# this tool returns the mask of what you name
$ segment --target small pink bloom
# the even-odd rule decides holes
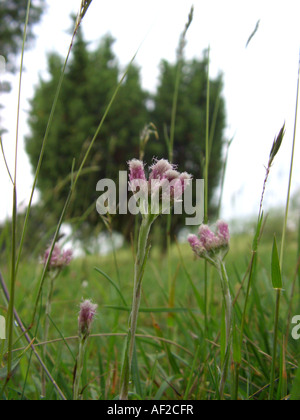
[[[150,167],[150,179],[157,179],[159,180],[165,177],[166,172],[174,169],[174,165],[170,164],[168,160],[162,159],[160,160],[156,160],[154,164]]]
[[[191,234],[188,237],[188,241],[190,244],[193,250],[196,254],[203,249],[202,245],[197,235]]]
[[[192,177],[185,172],[181,173],[177,171],[175,166],[165,159],[155,160],[150,168],[149,180],[146,179],[143,162],[137,159],[133,159],[128,162],[129,166],[129,186],[134,194],[140,191],[143,193],[143,200],[152,199],[155,203],[154,207],[150,207],[158,210],[153,213],[158,214],[171,206],[180,199],[188,183]],[[158,205],[156,204],[159,200],[164,202]]]
[[[206,251],[209,251],[214,248],[218,247],[218,239],[216,236],[210,229],[207,225],[201,225],[199,229],[199,235],[201,244]]]
[[[91,328],[92,323],[94,319],[98,305],[91,302],[91,300],[86,300],[82,302],[80,306],[80,310],[78,319],[79,333],[80,335],[85,336],[89,335]]]
[[[69,265],[72,259],[72,250],[61,251],[61,250],[60,246],[56,243],[53,249],[51,257],[49,263],[49,269],[61,268],[65,266]],[[46,251],[44,255],[44,259],[43,261],[45,265],[47,261],[50,253],[51,247],[49,247]]]
[[[146,180],[146,178],[144,170],[144,163],[141,161],[136,159],[132,159],[132,160],[128,162],[130,174],[129,172],[129,178],[130,182],[134,181],[135,180]]]
[[[217,260],[224,259],[228,251],[229,247],[229,238],[230,238],[228,226],[224,221],[218,221],[216,227],[216,234],[208,227],[210,226],[204,224],[199,227],[198,235],[189,235],[188,240],[193,250],[197,256],[202,257],[208,260],[213,263],[216,263]]]
[[[227,223],[221,220],[220,219],[217,223],[217,234],[221,241],[223,245],[228,245],[230,238],[229,230],[228,225]]]

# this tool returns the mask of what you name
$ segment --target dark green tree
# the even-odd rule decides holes
[[[204,174],[206,126],[207,82],[208,60],[206,51],[202,60],[194,59],[190,61],[182,59],[180,65],[182,69],[181,73],[178,97],[177,110],[175,122],[174,147],[173,162],[178,165],[181,171],[185,170],[191,173],[195,179],[204,178]],[[221,95],[223,86],[221,75],[214,80],[210,80],[209,117],[210,146],[209,175],[208,184],[209,214],[212,218],[216,212],[216,204],[214,200],[214,193],[219,185],[222,165],[222,151],[224,142],[225,116],[225,103]],[[152,120],[162,137],[167,139],[170,135],[170,129],[173,99],[177,74],[178,63],[172,64],[165,60],[161,62],[159,84],[154,100],[154,110],[152,116]],[[168,155],[168,149],[165,140],[151,145],[150,153],[162,157]]]
[[[79,29],[72,53],[72,58],[66,72],[60,97],[51,130],[49,135],[38,182],[41,198],[56,215],[60,214],[70,186],[70,176],[73,160],[75,158],[75,170],[78,168],[119,81],[121,70],[112,49],[114,40],[110,36],[106,36],[95,51],[90,51]],[[96,189],[97,182],[104,178],[118,179],[119,170],[127,170],[127,161],[138,154],[140,132],[148,121],[148,112],[146,106],[147,94],[141,87],[138,67],[131,66],[114,103],[106,119],[102,129],[85,164],[85,173],[79,180],[68,211],[68,218],[81,217],[89,208],[93,207],[82,228],[102,223],[94,205],[99,195]],[[62,60],[57,54],[51,54],[48,60],[50,78],[46,81],[41,79],[31,102],[29,123],[32,132],[26,140],[26,149],[33,167],[37,165],[39,154],[61,69]],[[124,225],[119,217],[114,227],[124,231]]]
[[[66,72],[60,97],[50,132],[38,182],[38,187],[44,205],[58,218],[65,202],[70,186],[71,169],[75,158],[74,171],[78,168],[117,85],[122,72],[113,51],[113,39],[109,36],[104,37],[96,50],[92,52],[79,29],[72,53],[72,57]],[[157,93],[151,98],[155,109],[150,112],[147,106],[150,96],[142,89],[138,68],[132,65],[121,87],[99,135],[85,164],[84,174],[80,177],[67,214],[68,218],[79,218],[91,209],[79,231],[89,233],[91,229],[103,224],[95,208],[96,201],[100,194],[95,190],[99,179],[108,178],[118,181],[119,170],[127,170],[127,160],[139,157],[140,135],[145,125],[151,122],[155,124],[160,137],[159,141],[152,140],[147,143],[144,160],[150,164],[153,157],[168,158],[168,149],[163,137],[169,134],[177,65],[162,61],[161,72]],[[203,60],[183,61],[179,91],[174,143],[174,161],[181,171],[188,171],[196,178],[203,178],[203,164],[205,153],[207,74],[208,57],[204,56]],[[40,80],[31,103],[29,122],[31,133],[26,140],[26,149],[33,167],[36,167],[63,61],[57,54],[51,54],[48,59],[49,76],[47,80]],[[210,81],[210,123],[211,142],[209,176],[209,190],[210,216],[214,216],[213,194],[219,184],[222,161],[223,132],[225,125],[225,105],[221,95],[222,87],[222,76]],[[116,216],[113,220],[113,228],[120,231],[129,239],[134,225],[134,217]],[[172,217],[173,225],[173,233],[183,225],[182,217]],[[165,218],[161,218],[161,224],[165,223]]]

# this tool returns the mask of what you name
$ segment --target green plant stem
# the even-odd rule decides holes
[[[80,399],[80,395],[79,391],[82,372],[83,368],[85,352],[86,348],[87,342],[88,337],[82,337],[81,339],[80,337],[78,356],[77,356],[75,373],[73,389],[73,400],[76,401]]]
[[[224,396],[224,390],[226,382],[230,357],[231,348],[232,326],[232,299],[229,286],[229,282],[225,265],[223,261],[219,261],[217,265],[217,270],[218,270],[221,281],[222,288],[224,300],[225,310],[226,335],[226,347],[224,363],[222,370],[222,374],[220,382],[219,393],[221,400]]]
[[[208,223],[208,186],[209,166],[209,156],[210,152],[209,141],[209,120],[210,114],[209,116],[210,96],[210,86],[209,75],[210,67],[209,69],[210,59],[210,47],[208,48],[207,81],[206,104],[206,124],[205,147],[205,163],[204,174],[205,190],[204,213],[204,223]]]
[[[283,258],[283,254],[285,242],[286,231],[289,208],[290,197],[293,167],[295,151],[296,135],[297,124],[298,108],[299,91],[300,73],[300,55],[299,58],[298,71],[297,88],[296,97],[295,116],[294,123],[293,142],[292,147],[290,167],[289,178],[288,189],[286,203],[285,215],[283,228],[281,245],[280,258],[280,265],[282,269]]]
[[[17,273],[20,261],[26,233],[33,198],[37,183],[39,174],[41,167],[46,146],[55,112],[62,86],[67,66],[71,53],[76,35],[78,31],[80,25],[83,19],[92,0],[81,4],[81,11],[77,18],[77,19],[69,47],[62,70],[51,109],[45,133],[43,140],[37,165],[28,205],[27,207],[20,243],[17,261],[16,262],[16,273]],[[82,169],[80,167],[80,172]]]
[[[130,317],[130,326],[127,338],[127,344],[124,359],[122,370],[121,379],[120,400],[127,400],[128,398],[129,381],[134,348],[135,344],[135,337],[139,310],[141,297],[141,287],[148,250],[147,244],[150,231],[153,222],[153,218],[150,216],[145,216],[142,221],[139,233],[137,254],[136,256],[134,274],[134,285],[133,292],[132,309]]]
[[[46,302],[45,315],[44,337],[44,338],[45,343],[48,339],[49,327],[49,318],[51,314],[52,297],[53,295],[55,277],[56,279],[57,275],[55,274],[50,274],[49,283],[49,288]],[[42,395],[45,396],[46,394],[46,379],[44,370],[42,370]],[[47,347],[46,345],[43,349],[43,353],[44,361],[46,360],[47,351]]]
[[[15,308],[14,309],[14,317],[26,340],[31,346],[31,348],[39,363],[45,371],[45,372],[49,379],[50,380],[60,396],[62,400],[66,400],[66,398],[61,390],[50,373],[37,352],[35,347],[32,343],[32,339],[29,335],[25,327],[24,326],[22,321]],[[5,298],[8,303],[10,302],[10,298],[8,290],[5,282],[0,271],[0,282]]]
[[[279,314],[280,304],[281,293],[282,289],[276,289],[276,307],[275,312],[274,331],[273,350],[272,357],[271,376],[270,381],[270,385],[269,400],[273,400],[274,389],[275,373],[277,350],[278,329]]]
[[[16,136],[15,149],[14,175],[13,182],[13,198],[12,221],[12,236],[11,259],[11,273],[10,298],[8,312],[8,346],[7,375],[7,383],[9,380],[11,375],[12,357],[13,334],[14,312],[15,291],[16,275],[16,246],[17,212],[17,172],[18,150],[19,125],[20,113],[21,90],[25,45],[29,15],[31,5],[31,1],[28,0],[27,7],[23,37],[22,49],[20,66],[19,77],[18,99],[17,110]]]

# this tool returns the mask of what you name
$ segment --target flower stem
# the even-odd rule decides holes
[[[133,293],[132,308],[129,323],[130,321],[130,326],[127,338],[127,344],[122,370],[121,381],[120,400],[127,400],[128,398],[129,379],[130,375],[132,360],[135,342],[135,338],[141,295],[141,286],[144,273],[145,265],[147,258],[148,249],[147,244],[150,231],[153,221],[153,217],[149,216],[143,218],[139,233],[137,255],[136,255],[134,275],[134,284]]]
[[[73,400],[75,401],[80,399],[79,389],[83,367],[85,351],[87,342],[87,337],[83,337],[80,339],[79,346],[79,350],[76,363],[75,373],[73,389]]]
[[[44,337],[44,341],[47,342],[48,338],[49,328],[49,316],[51,315],[51,311],[52,299],[54,287],[54,283],[56,276],[56,275],[51,274],[50,276],[49,287],[46,304],[45,315]],[[46,378],[44,370],[42,370],[42,394],[45,398],[46,394]],[[45,345],[43,351],[44,362],[46,361],[47,349]]]
[[[276,308],[275,312],[274,333],[273,347],[272,360],[271,371],[270,386],[270,390],[268,400],[273,400],[274,389],[275,381],[275,375],[276,361],[277,349],[278,329],[280,304],[281,292],[282,289],[277,289],[276,292]]]
[[[230,355],[231,348],[232,326],[232,300],[229,286],[229,282],[227,274],[225,265],[223,261],[218,261],[217,268],[220,276],[222,287],[224,299],[225,309],[226,336],[226,347],[225,356],[220,384],[219,390],[220,398],[223,399],[224,393],[224,389],[227,377]]]

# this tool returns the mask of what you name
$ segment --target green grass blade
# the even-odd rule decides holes
[[[282,278],[280,265],[276,238],[274,235],[272,254],[271,270],[272,284],[274,289],[282,289]]]
[[[294,401],[299,401],[300,399],[300,365],[297,370],[296,375],[293,382],[292,388],[291,395],[290,399]]]
[[[199,363],[200,347],[201,346],[198,346],[196,351],[192,366],[188,381],[187,385],[183,398],[183,400],[187,400],[189,396],[192,385],[192,382],[194,377],[194,373],[196,368],[196,364]]]
[[[99,268],[95,267],[94,269],[100,274],[108,280],[112,285],[115,289],[119,295],[122,301],[126,307],[128,306],[124,297],[120,289],[116,283],[112,280],[110,276],[109,276],[103,271]]]

